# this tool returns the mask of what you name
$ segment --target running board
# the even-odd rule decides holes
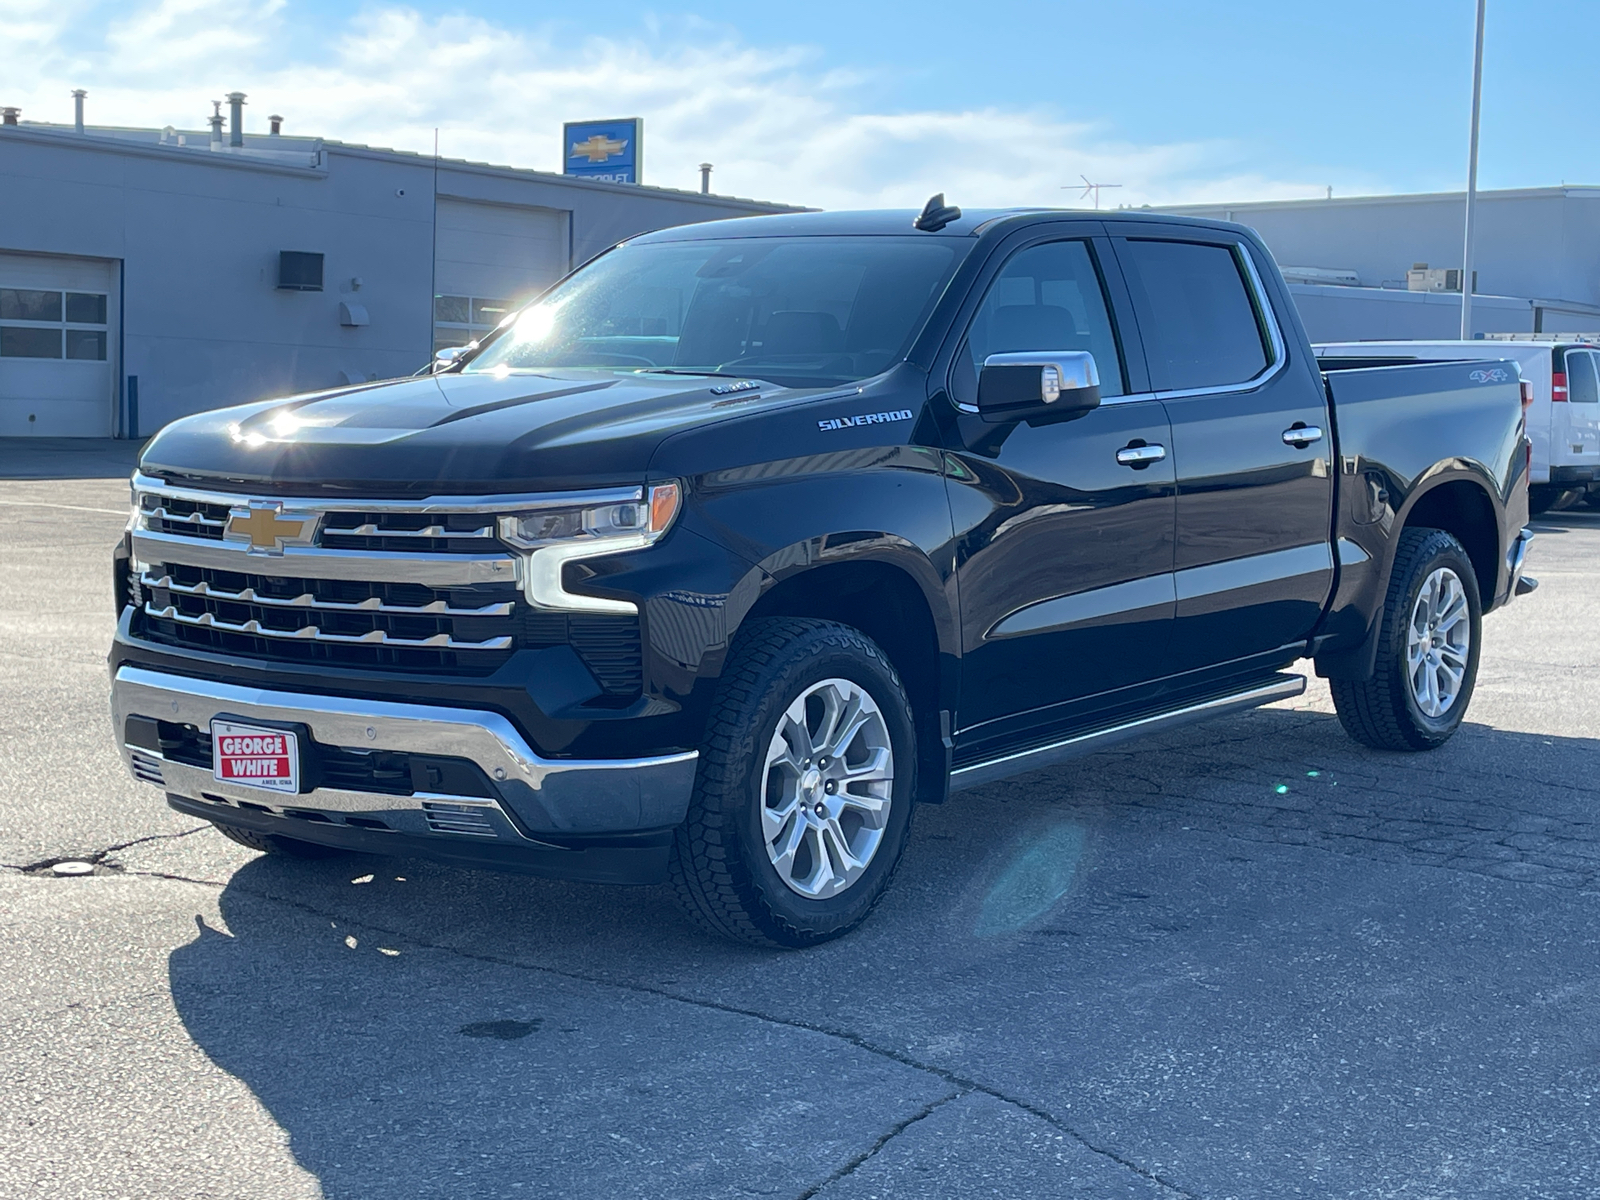
[[[1295,675],[1278,675],[1268,684],[1162,713],[1153,714],[1107,728],[1088,732],[1046,745],[1016,752],[955,769],[950,774],[949,791],[955,792],[1057,764],[1098,751],[1127,740],[1256,707],[1301,695],[1306,690],[1306,677]]]

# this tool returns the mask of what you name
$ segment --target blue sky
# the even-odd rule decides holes
[[[90,89],[90,120],[199,127],[212,99],[236,88],[251,94],[250,121],[282,111],[291,131],[426,151],[438,125],[443,153],[556,170],[562,119],[642,115],[646,122],[645,182],[693,188],[699,160],[715,162],[717,191],[830,206],[917,203],[934,189],[966,204],[1079,203],[1067,184],[1081,176],[1125,185],[1107,203],[1270,198],[1457,188],[1464,183],[1473,0],[1179,3],[1157,0],[889,4],[844,0],[758,5],[721,0],[646,8],[617,1],[344,4],[315,0],[0,0],[10,36],[0,51],[0,103],[21,103],[25,118],[68,120],[72,86]],[[1585,51],[1600,0],[1489,1],[1481,175],[1485,188],[1600,181],[1600,150],[1592,133],[1600,110]]]

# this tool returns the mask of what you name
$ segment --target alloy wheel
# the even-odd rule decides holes
[[[830,678],[809,686],[783,712],[769,741],[762,784],[761,809],[762,838],[770,862],[787,887],[807,899],[825,899],[847,890],[864,875],[881,845],[892,801],[894,754],[887,725],[877,703],[861,686],[848,679]]]
[[[1407,678],[1412,697],[1421,713],[1436,720],[1445,716],[1457,699],[1465,681],[1471,643],[1471,620],[1465,590],[1458,575],[1446,566],[1429,573],[1414,603],[1408,627]]]

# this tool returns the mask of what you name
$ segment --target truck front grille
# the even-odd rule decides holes
[[[137,635],[158,643],[260,660],[422,673],[490,675],[520,650],[569,644],[593,674],[608,704],[625,703],[643,690],[639,621],[632,614],[592,614],[533,608],[521,592],[514,559],[496,537],[496,515],[476,505],[452,512],[426,501],[408,508],[403,502],[334,504],[289,499],[276,510],[297,536],[291,553],[254,546],[231,519],[262,509],[262,502],[164,485],[138,476],[139,512],[130,585]]]

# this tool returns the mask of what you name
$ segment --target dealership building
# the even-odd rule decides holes
[[[789,206],[425,156],[313,138],[251,133],[219,116],[208,131],[32,124],[7,110],[0,136],[0,436],[141,436],[182,415],[234,403],[413,373],[440,347],[465,343],[495,325],[509,308],[620,239],[661,227],[793,209]]]
[[[1465,193],[1445,193],[1168,207],[1161,211],[1237,221],[1257,230],[1280,263],[1312,341],[1455,338],[1459,336]],[[1479,192],[1474,257],[1473,333],[1600,332],[1600,187],[1560,187]]]

